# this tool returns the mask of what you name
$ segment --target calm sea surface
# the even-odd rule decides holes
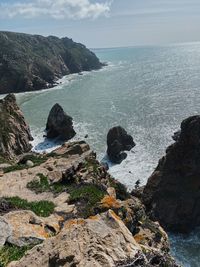
[[[173,142],[171,137],[174,132],[179,129],[181,121],[188,116],[200,113],[200,43],[154,47],[139,47],[127,48],[99,49],[93,50],[101,60],[110,63],[104,69],[80,75],[71,75],[62,79],[62,84],[53,89],[39,92],[19,94],[17,98],[35,137],[34,145],[36,150],[47,150],[52,147],[52,143],[44,142],[42,136],[49,110],[56,103],[61,104],[66,112],[73,117],[77,135],[75,139],[83,139],[85,135],[89,135],[87,141],[97,153],[99,160],[104,157],[106,149],[106,136],[109,129],[114,126],[121,125],[132,135],[137,145],[121,165],[111,167],[110,172],[130,189],[134,187],[134,183],[139,179],[144,184],[156,166],[160,157],[164,155],[166,147]],[[173,253],[183,266],[200,267],[200,233],[197,231],[189,236],[170,236]]]

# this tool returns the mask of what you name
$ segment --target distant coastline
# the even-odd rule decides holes
[[[76,43],[71,39],[67,38],[60,38],[52,36],[46,37],[38,35],[32,35],[20,33],[6,32],[0,32],[0,44],[1,48],[0,55],[0,94],[14,93],[32,91],[51,88],[58,84],[58,80],[66,75],[86,71],[97,70],[106,65],[100,62],[96,55],[82,44]]]

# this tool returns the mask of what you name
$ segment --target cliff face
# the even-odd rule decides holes
[[[30,151],[32,147],[29,142],[32,138],[29,127],[26,123],[23,115],[16,102],[16,97],[12,94],[8,94],[4,99],[0,100],[0,158],[12,159],[16,156]]]
[[[87,49],[84,45],[74,42],[68,38],[64,38],[60,39],[53,36],[45,37],[37,35],[32,35],[19,33],[5,32],[0,32],[0,93],[21,92],[26,91],[37,90],[52,87],[57,79],[65,75],[72,73],[77,73],[83,71],[88,71],[98,69],[102,67],[102,65],[94,53]]]
[[[200,211],[199,207],[200,203],[200,127],[200,116],[194,116],[188,118],[181,123],[181,131],[176,136],[176,142],[167,148],[166,155],[160,160],[156,169],[149,179],[144,189],[143,199],[149,211],[151,212],[152,218],[159,221],[163,227],[172,231],[179,232],[187,232],[193,230],[195,227],[200,226]]]

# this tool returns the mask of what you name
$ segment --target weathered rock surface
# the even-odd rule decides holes
[[[175,143],[167,148],[165,156],[160,161],[155,171],[149,179],[147,184],[144,189],[143,196],[143,200],[152,218],[157,220],[167,229],[177,232],[187,232],[193,229],[197,226],[200,226],[200,157],[200,116],[194,116],[188,118],[181,123],[181,131]]]
[[[135,145],[135,144],[131,135],[127,134],[127,132],[121,126],[117,126],[110,129],[107,136],[107,154],[111,162],[118,164],[120,164],[127,156],[127,154],[123,151],[130,151]]]
[[[59,104],[55,104],[52,108],[49,114],[46,126],[47,136],[47,138],[59,138],[62,140],[67,141],[74,137],[76,133],[73,128],[73,125],[72,118],[65,113],[63,109]]]
[[[139,199],[131,196],[123,185],[114,179],[97,160],[95,154],[84,141],[66,143],[51,153],[40,156],[41,163],[32,167],[24,164],[24,169],[2,174],[0,186],[0,206],[1,218],[5,220],[9,227],[1,241],[21,246],[31,244],[36,244],[39,240],[44,242],[40,245],[36,246],[18,262],[12,262],[10,266],[31,266],[35,267],[48,266],[92,266],[118,267],[125,266],[166,266],[173,267],[177,266],[169,254],[169,245],[167,236],[158,223],[151,221],[146,214],[144,206]],[[29,202],[43,200],[47,200],[54,203],[55,207],[50,217],[42,218],[29,211],[20,210],[17,206],[8,206],[7,198],[17,196]],[[26,155],[20,162],[26,162],[30,155]],[[42,178],[45,184],[38,184]],[[33,163],[39,162],[32,157]],[[34,180],[38,182],[29,186]],[[4,223],[2,229],[6,228]],[[38,187],[33,187],[36,183]]]
[[[12,94],[8,94],[4,99],[0,100],[0,156],[7,159],[12,159],[19,155],[30,151],[32,147],[29,142],[33,139],[31,135],[29,127],[26,123],[23,115],[21,111],[16,102],[16,97]]]
[[[45,37],[37,35],[32,35],[20,33],[6,32],[0,32],[0,94],[6,93],[38,90],[52,87],[58,78],[71,73],[78,73],[82,71],[88,71],[101,68],[102,65],[94,53],[89,50],[83,45],[72,41],[72,39],[64,38],[59,39],[59,38],[53,36]]]
[[[132,266],[161,266],[161,263],[166,264],[162,266],[173,267],[177,266],[172,259],[167,258],[164,254],[159,255],[158,251],[153,250],[145,255],[142,251],[146,249],[144,245],[143,249],[135,240],[132,235],[120,219],[113,211],[110,210],[103,214],[84,220],[83,219],[71,220],[66,223],[62,231],[57,236],[47,240],[41,245],[37,246],[30,251],[20,261],[9,264],[9,267],[23,267],[28,266],[33,267],[44,266],[42,267],[57,266],[97,267]],[[159,260],[158,264],[154,264],[155,260]],[[127,265],[128,262],[132,263],[132,265]]]
[[[9,233],[7,232],[6,242],[16,245],[20,247],[25,246],[37,244],[54,235],[58,233],[60,229],[60,225],[59,224],[62,220],[62,218],[56,215],[52,215],[48,218],[41,218],[35,215],[33,212],[29,211],[20,210],[18,211],[14,211],[7,214],[0,218],[2,220],[4,219],[11,230]],[[4,231],[3,227],[1,230]]]
[[[4,217],[0,217],[0,230],[1,228],[0,235],[0,247],[2,247],[5,243],[6,242],[8,237],[12,234],[12,230],[8,222]]]

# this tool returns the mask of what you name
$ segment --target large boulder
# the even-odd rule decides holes
[[[146,246],[139,245],[130,232],[118,216],[110,209],[108,212],[85,219],[70,220],[66,222],[60,233],[56,236],[46,240],[40,245],[35,247],[31,250],[18,262],[14,262],[7,265],[10,267],[23,267],[28,266],[32,267],[43,266],[43,267],[56,266],[98,267],[129,266],[139,266],[143,267],[147,266],[151,267],[156,266],[161,266],[178,267],[172,258],[167,254],[163,253],[156,249],[146,247]]]
[[[47,138],[57,138],[57,137],[62,140],[67,141],[74,137],[76,133],[73,128],[73,125],[72,118],[65,113],[63,109],[59,104],[55,104],[52,108],[49,114],[46,126],[47,136]]]
[[[143,199],[149,212],[151,213],[151,217],[159,221],[164,228],[177,232],[186,232],[191,230],[200,225],[200,116],[194,116],[188,118],[181,123],[181,131],[176,142],[167,148],[166,154],[159,162],[157,167],[149,179],[143,193]]]
[[[16,102],[16,98],[15,98],[14,94],[8,94],[4,99],[0,100],[0,157],[3,157],[7,159],[12,159],[19,155],[30,151],[32,147],[30,143],[33,139],[30,132],[29,126],[26,124],[25,119],[21,111]]]
[[[131,135],[127,134],[126,130],[120,126],[118,126],[110,129],[107,136],[107,154],[111,162],[118,164],[120,164],[127,156],[127,154],[123,151],[130,151],[135,145],[135,144]]]

